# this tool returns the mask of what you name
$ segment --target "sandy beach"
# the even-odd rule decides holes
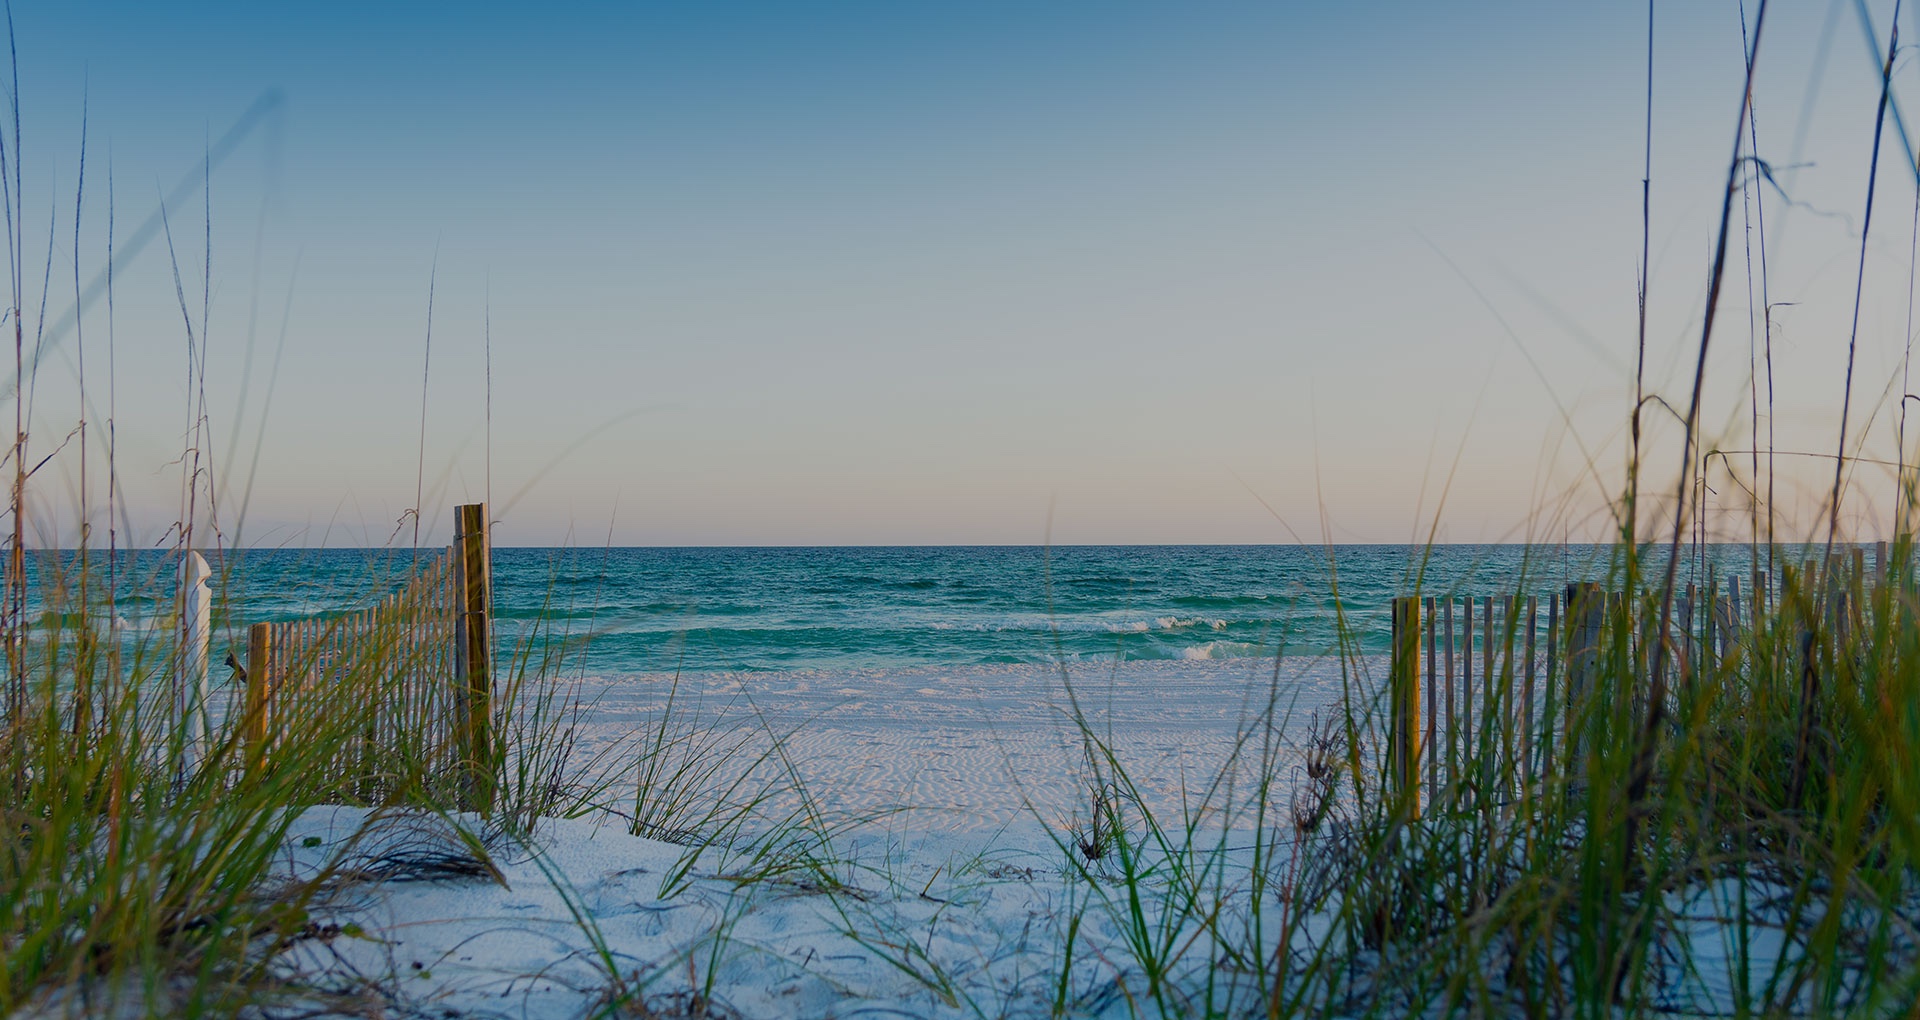
[[[1087,819],[1084,749],[1054,668],[1022,666],[831,673],[689,675],[680,680],[681,711],[697,710],[710,732],[781,733],[788,759],[834,838],[751,882],[740,876],[766,866],[765,847],[703,847],[632,837],[623,819],[604,814],[542,823],[528,845],[500,837],[488,845],[498,876],[435,874],[432,861],[468,855],[442,823],[401,817],[375,822],[353,854],[378,871],[408,860],[426,862],[420,874],[351,888],[314,915],[327,937],[304,941],[285,961],[303,980],[354,995],[397,994],[408,1008],[533,1017],[579,1017],[624,983],[657,1008],[708,997],[720,1016],[1045,1016],[1063,993],[1076,1015],[1127,1015],[1137,974],[1117,907],[1069,861],[1075,823]],[[1164,821],[1200,804],[1215,777],[1255,771],[1228,768],[1237,737],[1263,707],[1274,673],[1270,661],[1207,661],[1110,664],[1069,671],[1089,722],[1106,732],[1147,806]],[[583,681],[579,755],[585,758],[656,721],[670,677]],[[330,860],[368,820],[365,809],[321,808],[306,812],[290,834],[289,865],[296,875]],[[1177,996],[1194,1008],[1238,1001],[1248,992],[1214,972],[1221,962],[1198,948],[1178,959]],[[1330,662],[1283,665],[1280,688],[1300,722],[1338,699],[1339,673]],[[1254,837],[1243,815],[1224,833],[1210,808],[1196,847],[1242,868]],[[1278,901],[1254,905],[1225,868],[1211,893],[1244,924]],[[798,798],[783,790],[759,809],[765,818],[789,817]],[[1065,992],[1057,983],[1072,940],[1086,942]],[[1151,858],[1163,849],[1137,831],[1138,850]]]

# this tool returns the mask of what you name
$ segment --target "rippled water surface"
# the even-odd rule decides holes
[[[858,670],[1064,662],[1239,659],[1271,656],[1278,648],[1311,655],[1332,646],[1342,620],[1364,652],[1384,650],[1390,598],[1398,594],[1549,592],[1572,580],[1605,580],[1613,568],[1610,546],[1365,546],[1242,546],[497,549],[494,554],[496,609],[503,637],[512,639],[543,618],[590,640],[585,667],[598,675],[733,671]],[[408,550],[272,550],[216,557],[218,619],[230,628],[262,619],[285,619],[355,608],[402,583],[415,556]],[[134,625],[163,617],[170,605],[173,558],[146,552],[119,567],[120,615]],[[1721,545],[1710,553],[1723,573],[1750,568],[1747,548]],[[1700,573],[1708,556],[1686,560],[1687,577]]]

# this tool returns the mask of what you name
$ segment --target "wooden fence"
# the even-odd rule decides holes
[[[381,795],[401,776],[455,777],[463,807],[488,812],[493,804],[497,751],[492,730],[491,605],[490,551],[485,503],[457,506],[455,542],[413,571],[405,587],[365,610],[293,621],[256,623],[249,630],[243,723],[253,768],[273,768],[275,749],[293,728],[319,726],[326,732],[356,732],[325,753],[318,767],[368,800]]]
[[[1601,648],[1626,649],[1634,676],[1652,675],[1658,612],[1651,597],[1603,591],[1599,584],[1578,582],[1548,596],[1404,597],[1393,600],[1386,771],[1396,788],[1415,791],[1410,804],[1416,817],[1425,803],[1513,799],[1527,783],[1578,765],[1579,749],[1566,746],[1578,712],[1599,676]],[[1767,619],[1776,590],[1768,572],[1754,572],[1744,586],[1739,575],[1686,586],[1675,593],[1665,666],[1680,688],[1700,677],[1716,677],[1755,621]],[[1862,588],[1870,576],[1885,577],[1885,543],[1877,547],[1873,575],[1867,575],[1862,549],[1820,571],[1828,620],[1841,640],[1862,603]],[[1639,704],[1645,690],[1623,692]],[[1603,634],[1623,635],[1627,641],[1603,641]],[[1815,576],[1810,563],[1801,576]]]

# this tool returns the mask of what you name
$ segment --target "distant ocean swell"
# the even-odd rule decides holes
[[[754,627],[711,626],[695,618],[680,626],[634,625],[605,620],[590,629],[595,666],[616,671],[659,672],[685,660],[693,669],[722,670],[765,668],[871,667],[877,663],[973,665],[1111,659],[1193,659],[1257,657],[1276,653],[1280,645],[1270,637],[1280,629],[1261,623],[1232,624],[1216,621],[1161,627],[1151,620],[1125,624],[1066,620],[1059,627],[998,624],[877,625],[856,623]]]
[[[1612,569],[1612,547],[1576,546],[1243,546],[495,549],[494,598],[500,636],[507,642],[548,624],[587,639],[584,667],[597,675],[822,670],[839,672],[1023,664],[1246,659],[1321,655],[1339,643],[1342,628],[1369,655],[1386,650],[1391,599],[1402,594],[1553,592],[1571,580],[1606,580]],[[218,557],[215,620],[222,628],[359,608],[404,581],[407,550],[267,550]],[[136,626],[171,612],[172,556],[144,551],[119,568],[119,612]],[[1716,546],[1689,556],[1685,579],[1693,580],[1710,558],[1724,574],[1746,570],[1749,552],[1744,546]]]

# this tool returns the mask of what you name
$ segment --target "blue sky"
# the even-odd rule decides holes
[[[1632,5],[1470,4],[192,5],[18,4],[29,259],[38,271],[54,216],[53,318],[72,304],[72,207],[83,95],[90,147],[78,264],[87,278],[105,264],[108,153],[122,241],[252,103],[279,98],[212,175],[210,206],[197,190],[168,209],[183,289],[208,351],[207,393],[221,528],[251,543],[383,543],[423,486],[429,522],[491,491],[503,542],[661,544],[1412,540],[1493,540],[1592,533],[1621,463],[1634,335],[1646,9]],[[1775,423],[1781,449],[1833,447],[1877,80],[1850,4],[1774,5],[1756,89],[1762,149],[1802,207],[1768,196],[1770,286],[1777,311]],[[1683,399],[1741,84],[1740,13],[1733,2],[1663,6],[1656,24],[1651,385]],[[155,540],[178,515],[186,334],[164,243],[120,265],[113,322],[119,467],[134,531]],[[1893,456],[1893,403],[1880,398],[1902,366],[1913,180],[1889,139],[1866,291],[1855,430],[1868,456]],[[1711,445],[1750,448],[1745,262],[1722,310],[1706,413]],[[71,336],[36,382],[34,441],[49,450],[80,415]],[[42,475],[40,528],[69,535],[77,506],[78,461],[65,453]],[[1812,459],[1780,469],[1782,505],[1809,522],[1823,469]],[[101,419],[106,310],[84,318],[94,420]],[[1884,526],[1885,479],[1862,471],[1855,528]],[[1730,535],[1746,517],[1739,484],[1718,477],[1713,498]],[[429,280],[435,297],[423,452],[421,414]],[[490,325],[493,375],[489,456],[483,338]],[[1677,450],[1678,428],[1654,423],[1655,450]]]

